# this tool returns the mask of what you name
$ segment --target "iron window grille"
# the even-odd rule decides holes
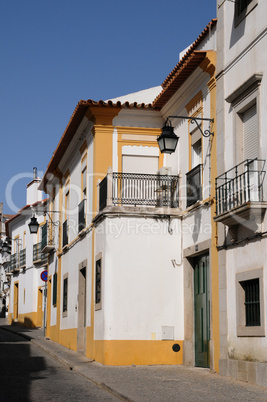
[[[244,290],[245,294],[245,303],[244,301],[245,307],[246,327],[256,326],[260,326],[261,325],[260,316],[260,297],[259,278],[254,279],[241,282],[240,283]]]
[[[52,299],[53,306],[56,306],[57,302],[57,274],[56,272],[53,276],[53,301]]]
[[[101,302],[101,266],[101,259],[100,259],[96,261],[96,266],[95,283],[95,302],[96,304],[100,304]]]
[[[68,294],[68,277],[66,277],[63,281],[63,313],[66,312],[67,312]]]

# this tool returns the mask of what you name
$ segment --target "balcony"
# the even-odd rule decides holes
[[[63,241],[62,245],[63,247],[67,245],[68,243],[68,220],[65,220],[63,224]]]
[[[19,267],[21,268],[25,268],[26,266],[26,249],[22,249],[24,250],[20,250],[19,257]]]
[[[241,224],[245,225],[249,221],[253,221],[257,224],[261,222],[267,205],[263,200],[263,186],[266,172],[264,169],[266,160],[254,159],[252,160],[246,160],[216,178],[215,187],[216,185],[216,217],[213,219],[217,222],[221,222],[228,226],[233,226]]]
[[[131,173],[121,173],[111,172],[99,183],[99,211],[103,210],[108,206],[130,206],[134,207],[138,206],[179,208],[179,177],[170,175],[139,174]]]
[[[187,186],[187,207],[189,207],[196,203],[198,201],[202,200],[202,164],[199,164],[186,174]]]
[[[14,272],[19,271],[20,267],[19,264],[20,263],[19,254],[17,253],[15,253],[11,255],[10,262],[10,268],[11,272]]]
[[[55,226],[50,223],[49,222],[49,226],[47,222],[42,226],[42,233],[41,248],[41,252],[46,253],[48,253],[55,249]]]
[[[42,252],[42,244],[41,242],[33,245],[33,263],[36,264],[45,264],[47,261],[47,254]]]

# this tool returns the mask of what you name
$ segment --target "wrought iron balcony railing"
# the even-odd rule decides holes
[[[46,262],[47,256],[47,254],[42,252],[42,246],[41,242],[40,242],[33,245],[33,263],[37,264],[38,263],[42,263]]]
[[[263,202],[263,183],[266,172],[264,169],[265,165],[265,160],[255,159],[251,160],[246,160],[216,178],[215,187],[216,185],[216,215],[220,215],[244,204],[248,202]]]
[[[10,264],[11,271],[15,271],[15,270],[19,269],[19,254],[17,253],[15,253],[11,255]]]
[[[202,200],[202,164],[199,164],[186,174],[187,186],[187,207],[188,207],[196,203],[197,201]]]
[[[41,250],[43,253],[47,253],[51,251],[55,248],[55,229],[54,224],[53,226],[51,222],[46,222],[42,227],[42,233],[41,246]]]
[[[20,250],[19,261],[19,265],[21,268],[26,266],[26,249],[22,249],[24,250]]]
[[[144,206],[177,208],[179,205],[179,177],[170,175],[141,174],[129,173],[119,173],[113,172],[110,177],[110,181],[107,176],[102,180],[99,186],[99,208],[101,212],[108,204],[109,191],[111,195],[110,200],[110,204],[124,206]],[[112,188],[110,192],[108,187],[111,183]]]

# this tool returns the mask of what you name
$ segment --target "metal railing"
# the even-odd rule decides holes
[[[161,207],[165,206],[175,208],[179,206],[179,176],[147,174],[123,173],[118,173],[114,172],[112,175],[112,204],[117,205],[148,206]],[[100,199],[99,206],[100,210],[104,209],[107,204],[108,182],[107,175],[100,184]]]
[[[47,254],[42,252],[42,246],[41,242],[40,242],[33,245],[33,263],[42,262],[46,261],[47,255]]]
[[[55,226],[51,223],[53,222],[46,222],[42,227],[41,247],[41,250],[44,252],[48,252],[52,250],[55,246]]]
[[[20,249],[19,259],[19,263],[20,267],[26,266],[26,249],[22,249],[21,251]]]
[[[263,201],[263,183],[266,172],[264,169],[266,160],[254,159],[247,159],[216,178],[215,182],[216,190],[216,214],[219,215],[232,209],[251,201],[258,202]]]
[[[196,203],[197,201],[202,200],[202,164],[199,164],[186,174],[187,186],[187,207],[188,207]]]
[[[10,264],[11,271],[13,271],[19,268],[19,260],[18,255],[19,257],[18,253],[15,253],[11,255]]]

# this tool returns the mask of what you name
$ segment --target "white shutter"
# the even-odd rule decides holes
[[[259,147],[258,130],[257,113],[256,108],[256,104],[251,107],[251,108],[244,112],[242,116],[243,126],[243,142],[244,140],[243,147],[244,159],[253,159],[259,157]]]

